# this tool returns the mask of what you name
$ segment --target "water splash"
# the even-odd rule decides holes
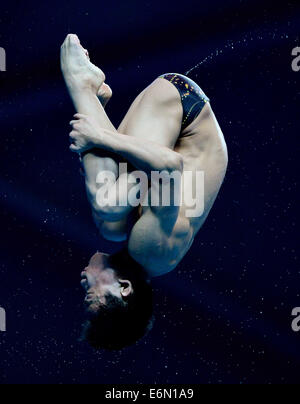
[[[190,73],[199,68],[203,65],[208,63],[223,55],[228,51],[232,51],[238,48],[238,47],[247,45],[250,42],[266,39],[268,36],[268,39],[275,40],[281,39],[282,40],[289,39],[289,35],[285,33],[280,34],[276,32],[267,32],[269,33],[255,35],[253,34],[247,34],[242,38],[236,41],[229,41],[225,44],[223,48],[216,49],[209,55],[204,59],[185,73],[187,77]]]

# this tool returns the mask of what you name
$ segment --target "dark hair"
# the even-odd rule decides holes
[[[91,315],[84,327],[84,333],[83,337],[90,345],[96,349],[119,350],[135,343],[144,336],[152,329],[154,320],[153,315],[153,293],[150,281],[147,276],[143,268],[131,258],[127,250],[125,250],[111,256],[109,260],[110,267],[116,271],[118,276],[130,280],[133,287],[133,293],[124,300],[116,297],[110,294],[106,295],[106,305],[100,305],[98,311]]]

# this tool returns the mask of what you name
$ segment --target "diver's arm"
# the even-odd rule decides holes
[[[147,140],[118,133],[117,137],[113,131],[95,127],[91,118],[84,115],[76,114],[75,117],[77,120],[72,121],[73,130],[70,135],[71,139],[73,143],[70,148],[73,152],[81,153],[87,150],[97,148],[120,155],[127,161],[129,161],[134,167],[145,172],[149,175],[154,171],[163,171],[172,172],[177,170],[181,171],[183,167],[183,159],[181,155],[168,148]]]

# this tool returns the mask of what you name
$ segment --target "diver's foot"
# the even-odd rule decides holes
[[[105,80],[105,75],[100,69],[90,62],[88,53],[81,45],[79,39],[76,35],[71,34],[68,35],[61,48],[61,66],[65,81],[68,88],[71,93],[74,91],[86,89],[91,90],[97,95]]]
[[[112,96],[112,91],[110,87],[105,83],[103,83],[98,92],[98,97],[103,107],[105,108],[105,107],[111,98]]]

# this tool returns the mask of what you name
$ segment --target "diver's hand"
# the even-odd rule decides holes
[[[92,149],[96,147],[99,148],[105,143],[105,131],[102,131],[97,125],[92,118],[88,116],[80,114],[74,115],[75,120],[72,120],[70,123],[73,129],[70,134],[70,139],[72,143],[70,147],[71,151],[79,154]]]

